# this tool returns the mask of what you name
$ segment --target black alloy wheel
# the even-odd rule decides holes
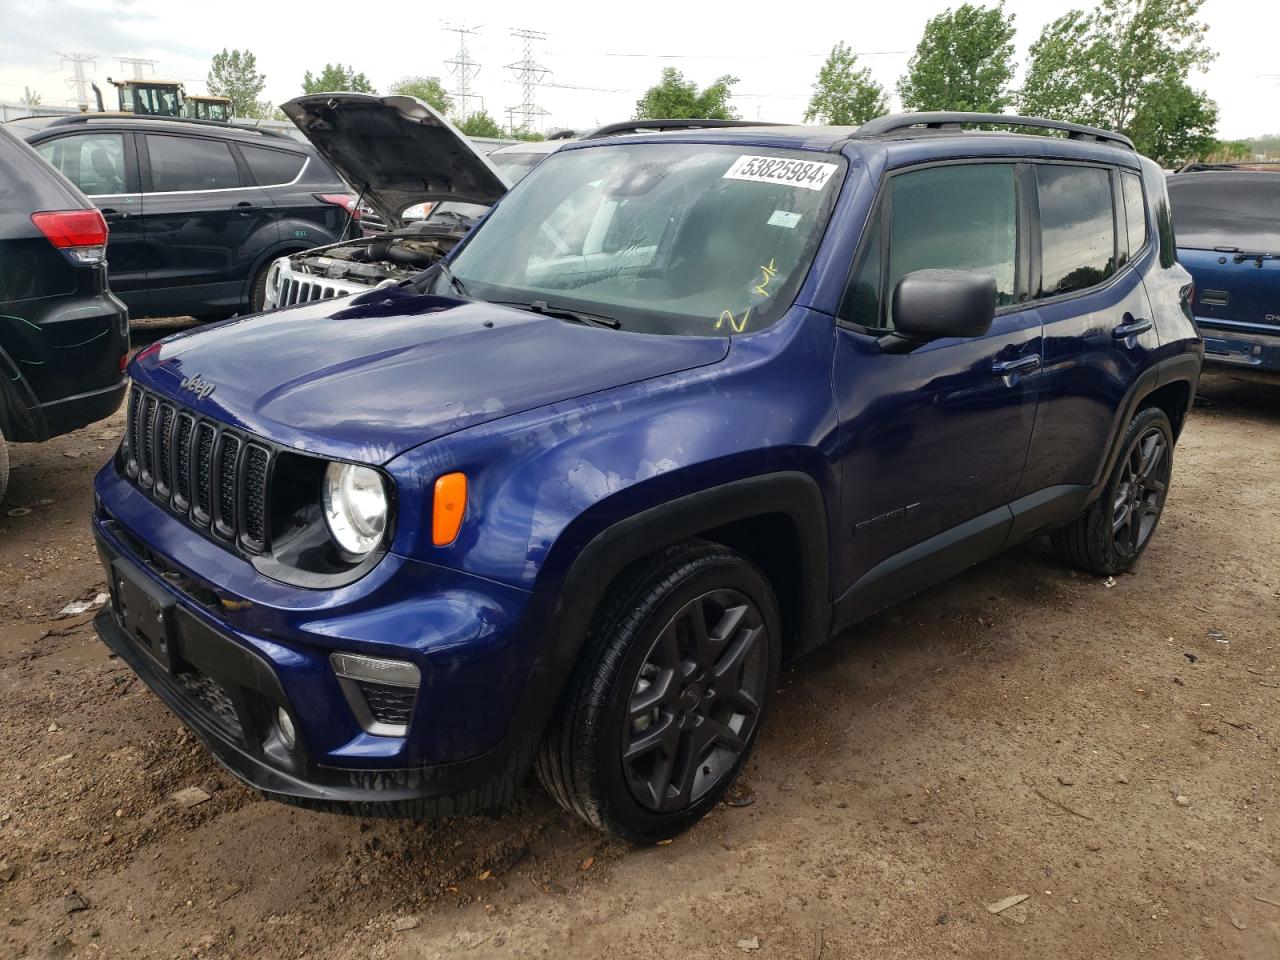
[[[639,805],[656,812],[668,812],[694,804],[735,769],[758,722],[768,674],[768,653],[763,618],[754,603],[739,591],[725,589],[708,592],[686,603],[655,638],[633,687],[622,732],[622,756],[628,785]]]
[[[1117,446],[1120,451],[1102,492],[1085,512],[1051,534],[1051,543],[1060,558],[1072,566],[1103,576],[1115,575],[1131,568],[1150,544],[1162,514],[1171,480],[1174,434],[1168,415],[1160,408],[1148,407],[1138,411],[1128,425]]]
[[[688,828],[719,802],[751,755],[776,686],[782,647],[781,617],[771,583],[753,562],[726,546],[697,540],[670,547],[632,565],[606,592],[544,738],[535,765],[540,782],[560,805],[600,830],[639,844],[666,840]]]
[[[1120,478],[1114,489],[1112,505],[1112,527],[1116,552],[1122,557],[1136,557],[1154,532],[1164,505],[1171,473],[1171,448],[1162,429],[1154,426],[1133,441],[1122,460]]]

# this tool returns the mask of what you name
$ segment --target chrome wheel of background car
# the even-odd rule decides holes
[[[627,782],[635,800],[646,809],[659,812],[681,809],[697,802],[734,768],[758,721],[769,670],[768,639],[760,610],[737,590],[723,589],[704,594],[683,606],[658,635],[646,657],[631,694],[626,713],[622,754]]]
[[[1135,439],[1126,453],[1121,475],[1116,486],[1112,506],[1112,529],[1116,551],[1122,556],[1134,556],[1139,552],[1154,531],[1164,504],[1171,472],[1171,451],[1164,432],[1160,428],[1152,427]]]

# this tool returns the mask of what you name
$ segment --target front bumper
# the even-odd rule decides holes
[[[364,815],[448,815],[502,803],[525,774],[539,735],[510,720],[528,678],[526,620],[538,614],[527,593],[391,556],[364,581],[334,592],[298,590],[266,579],[229,552],[192,538],[173,518],[117,481],[109,464],[98,478],[99,507],[92,526],[113,599],[94,623],[101,637],[200,738],[223,765],[254,788],[276,799]],[[328,661],[334,650],[409,660],[420,668],[422,679],[405,736],[379,736],[363,729]],[[289,750],[274,722],[279,708],[287,710],[297,730],[297,745]]]

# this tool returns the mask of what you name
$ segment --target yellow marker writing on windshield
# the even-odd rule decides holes
[[[714,326],[714,329],[720,329],[727,322],[734,333],[743,333],[749,320],[751,308],[747,308],[740,320],[736,319],[731,310],[723,310]]]
[[[769,294],[767,289],[773,278],[777,275],[776,258],[771,258],[768,264],[759,266],[762,275],[760,281],[752,288],[754,292],[768,298]]]

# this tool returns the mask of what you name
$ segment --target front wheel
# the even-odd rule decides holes
[[[541,782],[561,806],[601,830],[638,843],[651,843],[674,836],[697,821],[721,799],[750,755],[777,680],[781,648],[780,619],[773,589],[757,567],[735,551],[711,543],[691,543],[666,550],[643,564],[612,592],[585,643],[583,654],[540,751],[536,767]]]
[[[10,470],[8,450],[5,438],[2,431],[0,431],[0,502],[2,502],[7,491]]]
[[[1051,536],[1052,545],[1061,559],[1073,566],[1101,575],[1115,575],[1131,568],[1149,545],[1163,511],[1171,476],[1173,445],[1172,427],[1167,415],[1157,407],[1140,410],[1130,423],[1121,442],[1121,452],[1102,495],[1085,513]]]

